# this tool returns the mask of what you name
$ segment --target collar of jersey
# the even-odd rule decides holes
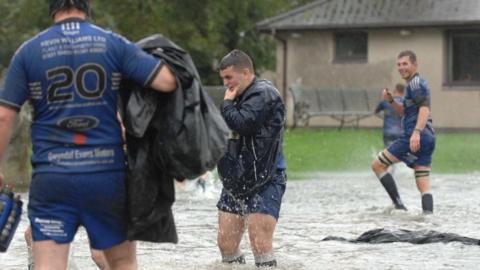
[[[55,23],[55,25],[57,25],[70,22],[84,22],[87,20],[83,19],[74,17],[72,18],[68,18],[61,21]]]
[[[412,81],[415,77],[419,76],[419,73],[418,72],[416,73],[412,76],[410,80],[408,80],[408,82]]]

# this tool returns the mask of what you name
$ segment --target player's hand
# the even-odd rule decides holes
[[[224,100],[233,100],[237,97],[239,90],[239,85],[238,85],[235,87],[229,88],[225,91]]]
[[[412,153],[413,153],[417,152],[420,148],[420,133],[415,131],[414,131],[411,136],[410,141],[410,149]]]
[[[393,99],[393,97],[391,93],[390,93],[388,88],[384,88],[382,92],[382,98],[384,101],[391,102]]]

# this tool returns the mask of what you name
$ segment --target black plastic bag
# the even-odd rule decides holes
[[[217,108],[209,96],[199,87],[200,91],[196,92],[177,91],[167,98],[162,100],[164,111],[168,113],[183,107],[183,114],[166,118],[167,121],[157,121],[153,120],[155,125],[159,130],[158,136],[153,147],[155,152],[161,153],[159,162],[174,178],[179,180],[196,178],[206,171],[214,169],[226,150],[229,130]],[[198,80],[192,80],[192,88],[197,88]],[[185,98],[185,96],[198,95],[198,96]]]
[[[148,126],[155,129],[157,133],[155,141],[153,145],[158,164],[162,167],[173,177],[179,180],[196,178],[205,172],[214,169],[217,163],[226,151],[229,129],[211,98],[202,88],[201,82],[193,61],[188,53],[174,43],[160,35],[154,35],[137,43],[141,48],[164,61],[174,72],[177,77],[178,89],[172,93],[166,94],[156,92],[140,95],[141,101],[138,94],[131,97],[127,106],[127,115],[136,112],[147,112],[143,115],[139,114],[135,116],[136,122],[127,123],[131,128],[127,127],[127,130],[138,130],[134,136],[141,137],[147,129],[145,120],[148,119]],[[155,114],[151,114],[151,109],[142,108],[142,106],[155,107]],[[150,101],[155,98],[155,102]]]

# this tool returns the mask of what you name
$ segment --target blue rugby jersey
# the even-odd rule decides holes
[[[406,94],[404,100],[404,114],[403,123],[405,131],[408,136],[412,134],[417,122],[419,111],[420,106],[428,106],[431,110],[431,103],[430,105],[431,95],[430,90],[427,81],[422,78],[417,74],[408,82],[406,89]],[[427,126],[431,126],[432,122],[431,116],[430,115],[427,122]]]
[[[8,71],[4,87],[0,92],[0,104],[18,110],[26,100],[30,100],[34,109],[32,132],[33,155],[32,162],[35,172],[62,172],[67,173],[121,170],[125,165],[120,125],[116,116],[119,85],[122,78],[126,78],[148,86],[160,67],[160,62],[144,52],[124,38],[116,34],[79,19],[69,19],[57,23],[23,44],[17,51],[12,60]]]

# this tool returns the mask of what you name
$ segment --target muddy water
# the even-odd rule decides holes
[[[426,229],[455,233],[480,239],[480,173],[468,175],[433,175],[433,187],[435,204],[435,215],[426,217],[421,214],[420,196],[417,191],[410,171],[401,168],[396,174],[401,195],[409,211],[392,211],[387,195],[379,183],[371,173],[340,174],[334,173],[321,173],[308,175],[309,180],[289,181],[274,241],[275,251],[279,264],[278,269],[414,269],[480,269],[480,246],[469,246],[457,243],[417,245],[405,243],[379,244],[356,244],[331,241],[321,242],[324,237],[332,235],[350,238],[358,237],[364,231],[376,228],[409,229],[413,230]],[[255,269],[252,255],[248,247],[248,240],[245,236],[242,245],[248,264],[240,266],[226,266],[221,264],[216,244],[217,214],[215,206],[218,193],[218,187],[208,188],[206,194],[194,189],[184,188],[178,192],[174,210],[180,241],[178,245],[138,243],[138,256],[140,269],[180,269],[184,270],[239,269]],[[27,269],[27,255],[22,233],[26,226],[25,217],[7,254],[0,254],[0,269]],[[90,258],[85,232],[80,231],[73,246],[72,259],[75,265],[71,269],[96,269]]]

